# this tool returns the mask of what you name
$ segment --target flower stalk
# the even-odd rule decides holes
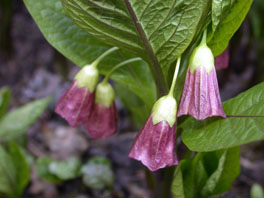
[[[141,58],[131,58],[133,59],[129,59],[118,64],[113,67],[108,73],[105,77],[103,81],[101,82],[104,84],[106,84],[108,81],[110,77],[113,73],[114,72],[121,67],[126,65],[130,63],[142,60]]]
[[[118,47],[115,47],[111,48],[98,57],[91,65],[95,67],[97,67],[97,66],[101,61],[103,58],[115,51],[119,49]]]
[[[172,83],[170,88],[169,93],[168,95],[173,96],[176,83],[177,78],[180,65],[181,59],[181,57],[179,57],[177,61],[175,70]]]

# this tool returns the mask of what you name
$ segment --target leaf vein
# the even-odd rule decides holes
[[[149,39],[150,41],[152,37],[159,29],[165,22],[168,18],[174,8],[175,4],[176,4],[176,0],[174,0],[173,4],[170,8],[167,15],[166,16],[158,26],[158,27],[154,29],[154,31],[149,35]]]
[[[144,16],[144,15],[146,11],[149,7],[150,5],[153,1],[154,0],[150,0],[146,7],[144,8],[143,13],[142,11],[140,18],[139,16],[139,21],[141,21],[143,16]]]
[[[137,37],[137,35],[131,32],[126,31],[117,27],[117,26],[107,24],[107,23],[103,21],[98,19],[95,15],[92,15],[86,10],[79,6],[78,7],[69,2],[68,5],[69,5],[74,8],[79,9],[81,11],[85,12],[85,15],[81,14],[78,15],[82,17],[86,17],[86,15],[87,15],[92,18],[96,21],[106,26],[111,29],[122,32],[128,34],[133,35],[131,36]],[[82,20],[85,21],[87,20]]]
[[[177,26],[172,34],[167,41],[164,42],[158,49],[156,53],[157,54],[158,54],[160,50],[164,47],[164,45],[168,43],[175,34],[177,31],[179,27],[183,16],[185,12],[185,9],[183,9],[183,12],[181,16],[180,17],[179,24],[178,22]],[[174,47],[174,49],[172,51],[178,47],[179,43],[178,44],[178,45]]]

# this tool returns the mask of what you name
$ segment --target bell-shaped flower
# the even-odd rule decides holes
[[[176,120],[177,104],[175,99],[172,95],[168,95],[159,99],[155,104],[153,108],[150,116],[144,125],[140,130],[135,139],[129,154],[129,157],[133,158],[140,161],[152,171],[155,171],[166,166],[170,166],[178,164],[178,161],[175,150],[176,132]]]
[[[99,73],[95,65],[87,65],[80,70],[75,77],[74,81],[70,87],[62,94],[58,101],[56,105],[55,112],[63,117],[72,126],[77,126],[81,125],[85,123],[89,117],[94,101],[95,93],[95,89],[98,82]]]
[[[218,84],[214,62],[214,57],[211,50],[206,44],[206,37],[199,46],[195,49],[191,55],[188,69],[179,107],[179,110],[177,116],[185,115],[187,114],[192,115],[195,119],[200,120],[206,119],[207,117],[216,116],[226,117],[222,107],[222,103],[220,97]]]
[[[87,133],[91,138],[95,138],[95,139],[107,137],[113,135],[117,130],[118,113],[116,109],[115,102],[115,95],[114,91],[112,87],[108,82],[103,81],[103,82],[98,84],[96,90],[95,98],[95,102],[92,109],[91,114],[88,120],[84,125],[85,128]]]

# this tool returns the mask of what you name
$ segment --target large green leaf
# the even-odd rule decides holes
[[[6,110],[8,106],[10,98],[10,92],[8,88],[1,88],[0,91],[0,120],[6,112]]]
[[[1,141],[5,141],[19,136],[31,125],[37,120],[46,108],[50,101],[50,98],[45,98],[47,99],[42,99],[31,102],[25,105],[6,114],[4,118],[0,121],[0,139]]]
[[[22,196],[25,187],[26,187],[29,182],[30,178],[30,169],[23,151],[22,150],[15,142],[10,142],[9,145],[9,153],[11,158],[13,162],[13,164],[16,170],[16,179],[15,177],[16,185],[16,190],[20,196],[21,194]]]
[[[182,173],[184,185],[184,192],[185,198],[199,198],[200,196],[200,191],[205,183],[208,177],[205,167],[202,160],[203,154],[199,152],[193,159],[189,160],[185,160],[180,163],[180,165]]]
[[[220,55],[226,48],[230,40],[234,34],[238,29],[242,23],[245,17],[248,12],[253,0],[213,0],[212,12],[213,30],[216,30],[215,31],[212,38],[209,42],[208,44],[209,46],[212,50],[215,56]]]
[[[123,85],[118,83],[115,87],[116,87],[116,90],[119,97],[125,106],[131,113],[131,118],[134,124],[139,128],[142,126],[148,117],[150,112],[150,108],[139,98]]]
[[[106,42],[123,48],[131,51],[147,60],[154,69],[154,74],[161,76],[159,72],[161,67],[166,77],[171,65],[185,50],[190,44],[197,32],[198,27],[204,19],[210,5],[210,0],[184,0],[179,1],[173,0],[116,0],[112,1],[90,0],[85,1],[81,0],[62,0],[64,6],[67,12],[79,26],[96,37]]]
[[[209,197],[213,195],[222,193],[232,188],[232,182],[237,178],[240,173],[240,155],[239,148],[230,148],[232,149],[223,150],[210,153],[209,152],[209,156],[204,156],[204,164],[210,163],[210,161],[214,159],[211,155],[214,155],[218,162],[218,165],[216,169],[210,176],[207,180],[201,191],[202,196],[205,197]]]
[[[222,19],[223,20],[225,18],[230,11],[230,10],[233,6],[233,4],[237,1],[235,0],[213,0],[212,3],[212,28],[213,32],[215,31]]]
[[[172,190],[173,198],[185,198],[184,194],[184,190],[182,174],[181,170],[180,165],[175,169],[174,176],[171,188],[172,188]]]
[[[219,194],[230,189],[232,183],[239,174],[240,168],[240,162],[239,147],[234,148],[212,152],[202,153],[198,153],[194,158],[186,160],[182,160],[179,164],[175,171],[172,186],[172,193],[174,198],[206,198],[214,196]]]
[[[66,15],[62,7],[60,0],[24,0],[25,3],[29,11],[38,25],[41,31],[51,45],[76,64],[82,66],[91,62],[102,53],[110,47],[102,42],[97,40],[92,36],[73,23],[72,19]],[[143,60],[135,63],[132,63],[125,68],[122,68],[115,72],[112,78],[115,81],[122,84],[128,88],[142,100],[147,106],[150,111],[152,105],[156,99],[156,88],[150,71],[147,65]],[[122,52],[118,51],[110,56],[106,57],[99,67],[101,73],[105,74],[116,64],[122,61],[133,57],[130,53],[123,51]]]
[[[24,155],[22,151],[18,145],[13,142],[10,142],[8,151],[5,149],[0,145],[0,193],[4,193],[10,197],[18,197],[22,195],[25,188],[29,181],[30,173],[30,171]]]
[[[250,142],[264,139],[264,110],[263,106],[264,102],[264,83],[257,84],[258,85],[223,103],[224,110],[227,116],[227,119],[217,118],[209,118],[203,121],[197,121],[192,118],[188,119],[179,127],[183,129],[182,138],[183,142],[193,151],[211,151],[226,148],[233,147],[238,145],[245,144]]]
[[[0,192],[13,196],[17,195],[16,188],[16,171],[15,167],[11,158],[4,148],[0,145],[0,186]]]
[[[43,34],[50,44],[54,47],[64,55],[76,64],[82,66],[92,62],[94,59],[96,57],[104,51],[110,47],[108,46],[90,36],[88,36],[86,32],[82,31],[79,27],[74,24],[70,18],[65,16],[65,13],[62,7],[60,0],[23,0],[27,8]]]

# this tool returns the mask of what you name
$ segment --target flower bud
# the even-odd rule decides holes
[[[212,116],[217,116],[226,117],[224,112],[222,106],[218,85],[215,67],[214,66],[214,57],[210,49],[206,44],[202,43],[193,52],[191,56],[184,86],[177,116],[185,115],[187,114],[191,115],[198,120],[202,120]]]
[[[81,125],[85,123],[89,117],[94,100],[95,95],[94,90],[98,81],[99,74],[97,68],[92,65],[87,65],[81,69],[75,77],[73,84],[64,92],[58,101],[56,105],[55,112],[60,115],[67,120],[68,123],[72,126],[77,126]]]
[[[148,119],[137,135],[132,146],[129,156],[130,157],[140,161],[152,171],[155,171],[166,166],[170,166],[178,164],[177,156],[175,152],[176,130],[176,120],[177,104],[175,99],[171,96],[164,96],[157,101],[154,105],[151,116]]]
[[[110,136],[114,134],[117,130],[117,125],[118,115],[115,104],[115,95],[114,91],[112,87],[109,83],[102,82],[97,85],[95,99],[95,103],[93,106],[92,111],[90,117],[86,123],[84,125],[88,135],[93,138],[101,138]]]
[[[84,66],[77,74],[74,79],[75,79],[79,88],[85,87],[86,88],[92,93],[96,87],[97,83],[98,83],[99,73],[98,69],[93,65],[86,65],[88,66]]]

